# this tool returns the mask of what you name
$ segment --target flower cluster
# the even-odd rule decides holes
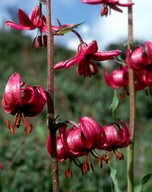
[[[101,16],[107,16],[109,12],[110,14],[111,10],[112,9],[116,11],[121,12],[123,11],[117,6],[126,7],[130,7],[134,4],[132,3],[127,2],[129,3],[120,3],[119,0],[80,0],[84,3],[89,4],[94,4],[92,5],[99,4],[103,4],[101,11]]]
[[[15,117],[12,125],[9,120],[7,122],[7,126],[10,130],[13,135],[14,133],[14,127],[19,127],[20,125],[21,120],[23,121],[24,129],[24,134],[28,134],[26,133],[32,131],[32,124],[29,124],[25,116],[29,117],[33,117],[39,114],[43,109],[46,103],[47,99],[47,95],[45,91],[43,90],[41,86],[36,86],[30,85],[24,86],[25,84],[24,82],[20,82],[20,74],[18,73],[13,73],[9,79],[6,85],[4,95],[2,99],[2,107],[5,112],[11,114],[15,116]],[[27,131],[28,125],[29,127],[29,131]]]
[[[134,76],[135,90],[138,91],[143,89],[147,87],[147,85],[150,89],[151,90],[152,82],[152,43],[148,41],[145,41],[143,46],[140,45],[135,48],[132,52],[129,50],[126,51],[126,57],[125,64],[124,66],[120,66],[120,68],[113,71],[108,75],[106,71],[107,70],[103,70],[103,76],[104,80],[107,84],[109,86],[115,89],[117,89],[121,87],[126,87],[127,89],[129,82],[129,68],[131,68],[134,72]],[[150,92],[151,95],[151,91]]]
[[[122,120],[118,123],[114,124],[110,124],[103,127],[100,125],[93,119],[87,116],[86,116],[79,119],[79,123],[77,124],[73,122],[69,121],[68,123],[72,124],[72,128],[68,129],[66,129],[67,125],[66,124],[59,128],[60,135],[56,137],[57,143],[57,156],[59,161],[63,161],[67,159],[69,159],[71,163],[73,161],[77,166],[81,168],[82,174],[84,174],[88,169],[89,171],[89,167],[93,169],[93,166],[91,161],[90,154],[97,159],[100,166],[102,166],[102,160],[106,161],[106,163],[110,160],[112,152],[113,152],[118,160],[123,159],[123,155],[122,153],[117,151],[118,147],[119,148],[127,147],[130,143],[130,138],[127,126],[125,124]],[[49,154],[51,155],[52,151],[50,144],[50,136],[48,136],[47,145],[47,149]],[[100,156],[97,152],[98,150],[109,151],[110,155],[108,157],[107,152],[106,152],[101,155]],[[72,176],[72,172],[69,167],[67,171],[65,171],[65,176]],[[82,156],[86,157],[83,163],[77,158]]]

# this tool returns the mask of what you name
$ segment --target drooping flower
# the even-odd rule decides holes
[[[35,6],[29,15],[28,15],[21,9],[18,10],[18,19],[20,23],[19,24],[13,21],[9,20],[6,21],[6,25],[9,27],[19,30],[31,30],[38,29],[40,33],[40,34],[35,37],[33,42],[33,46],[31,47],[37,47],[35,48],[43,47],[41,46],[47,47],[47,30],[46,17],[41,13],[41,9],[40,6]],[[72,30],[72,29],[77,27],[81,24],[65,24],[61,25],[60,22],[58,26],[53,25],[51,26],[52,32],[55,35],[63,35],[67,32]]]
[[[96,121],[89,117],[83,117],[78,120],[81,121],[77,124],[73,123],[74,122],[69,121],[70,125],[72,122],[73,126],[73,127],[69,129],[66,129],[66,126],[64,126],[59,129],[60,135],[61,136],[57,138],[60,138],[65,151],[65,153],[61,153],[63,154],[63,157],[61,158],[61,155],[60,151],[61,147],[60,146],[58,153],[61,160],[66,159],[65,157],[69,158],[73,159],[72,158],[81,156],[89,152],[89,150],[90,150],[98,146],[100,146],[104,144],[105,140],[105,136],[104,132],[102,128]],[[49,154],[51,150],[49,144],[47,144],[47,148],[49,152]],[[58,141],[59,143],[61,142],[59,141]],[[69,156],[66,155],[69,154]]]
[[[98,4],[103,4],[101,11],[101,16],[105,16],[103,15],[107,16],[109,14],[107,13],[111,11],[111,9],[112,9],[119,12],[123,12],[122,11],[118,6],[125,7],[129,7],[133,5],[133,3],[128,3],[130,2],[126,3],[120,3],[119,0],[80,0],[84,3],[89,4],[95,4],[93,5]]]
[[[130,137],[128,128],[123,121],[121,121],[117,124],[113,124],[107,125],[103,127],[106,136],[106,140],[104,144],[97,149],[99,149],[111,151],[113,151],[116,156],[116,158],[120,159],[123,158],[123,154],[117,151],[118,148],[122,148],[127,147],[130,143]]]
[[[95,148],[100,147],[104,144],[106,137],[105,139],[105,134],[102,128],[96,121],[89,117],[83,117],[79,119],[79,123],[77,124],[73,122],[69,121],[69,123],[73,125],[73,127],[69,129],[66,129],[66,126],[62,126],[59,130],[61,136],[57,136],[57,152],[58,160],[61,161],[68,159],[69,159],[71,163],[73,161],[76,165],[80,167],[83,175],[88,169],[90,166],[93,170],[93,167],[91,162],[89,162],[88,156],[90,151]],[[51,156],[50,137],[51,136],[48,136],[47,143],[47,150]],[[81,156],[86,156],[84,163],[80,163],[80,162],[77,158]],[[71,175],[71,172],[69,167],[67,172],[66,170],[66,175],[67,175],[69,171]]]
[[[134,70],[147,70],[152,69],[152,43],[148,41],[145,41],[143,46],[140,45],[135,48],[131,54],[130,52],[130,57],[128,56],[130,59],[128,62],[128,66]],[[129,50],[127,51],[129,52]],[[129,53],[127,54],[129,55]]]
[[[24,130],[24,134],[28,133],[27,132],[28,122],[25,117],[33,117],[39,114],[43,109],[47,100],[47,95],[45,91],[43,90],[41,86],[34,86],[30,85],[24,86],[25,82],[20,82],[20,74],[18,73],[13,73],[10,77],[6,85],[4,95],[2,99],[2,107],[5,112],[10,114],[15,115],[14,121],[12,125],[11,124],[9,120],[7,121],[7,125],[11,132],[14,134],[14,127],[19,127],[20,125],[21,120],[23,120]],[[32,129],[32,125],[30,123],[30,129]]]
[[[78,49],[76,55],[72,58],[68,59],[68,60],[57,63],[54,67],[54,69],[67,68],[71,67],[77,64],[78,62],[78,67],[77,71],[79,75],[83,75],[84,77],[93,75],[97,73],[98,71],[97,67],[95,63],[97,60],[97,62],[107,60],[114,59],[114,57],[119,55],[120,53],[120,51],[116,50],[102,52],[98,52],[98,46],[96,41],[92,41],[92,42],[87,45],[87,44],[83,42],[79,44]]]
[[[128,93],[129,78],[128,67],[126,66],[122,66],[118,69],[116,69],[113,71],[108,75],[106,71],[107,70],[103,70],[103,75],[104,81],[105,81],[107,85],[114,89],[118,89],[122,87],[127,91],[127,95]],[[150,83],[150,78],[148,78],[148,73],[147,75],[147,79],[146,81],[146,76],[145,72],[141,70],[140,72],[139,70],[134,72],[134,76],[135,90],[138,91],[139,91],[145,88],[148,84],[149,81]]]
[[[114,69],[116,70],[112,71],[108,76],[106,70],[103,70],[103,76],[104,80],[107,84],[109,86],[115,89],[119,89],[117,88],[128,86],[129,82],[129,78],[128,71],[127,67],[123,66],[122,66],[118,69]]]
[[[126,52],[126,66],[132,69],[133,71],[134,69],[134,80],[136,92],[137,91],[144,89],[148,84],[149,79],[148,81],[147,81],[148,74],[146,74],[145,70],[146,66],[145,64],[141,65],[141,58],[140,60],[139,57],[138,53],[136,58],[134,54],[133,59],[132,61],[131,56],[131,52],[132,51],[128,50]],[[137,62],[137,60],[140,61],[140,62]]]

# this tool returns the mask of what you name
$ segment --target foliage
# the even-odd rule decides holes
[[[5,125],[5,121],[12,117],[8,115],[5,115],[3,111],[0,111],[1,130],[0,133],[0,162],[4,163],[4,168],[0,170],[0,191],[5,192],[29,191],[34,192],[46,191],[50,188],[49,183],[51,169],[50,166],[50,158],[45,148],[45,142],[47,137],[46,122],[46,109],[39,116],[34,118],[33,123],[34,126],[32,135],[23,136],[22,126],[16,131],[14,136],[11,135]],[[56,116],[60,115],[59,117],[64,120],[70,119],[77,121],[80,116],[84,115],[91,116],[103,125],[113,121],[112,113],[109,107],[112,101],[113,90],[111,88],[104,86],[101,74],[102,66],[99,64],[100,69],[99,74],[90,78],[83,79],[82,77],[72,74],[76,73],[75,68],[55,72],[55,94]],[[0,89],[4,90],[5,85],[8,78],[14,71],[21,73],[25,82],[32,84],[36,82],[36,84],[40,84],[46,89],[46,67],[43,66],[46,64],[46,49],[31,49],[32,43],[31,37],[23,36],[20,32],[12,31],[0,31],[0,63],[1,67],[0,76]],[[136,141],[135,148],[135,176],[136,184],[138,184],[142,176],[152,171],[151,159],[152,153],[149,147],[151,143],[152,128],[151,130],[152,114],[151,108],[152,104],[152,99],[149,95],[148,98],[143,91],[137,93],[137,114],[138,118],[137,123]],[[95,171],[86,173],[85,177],[81,176],[81,171],[75,167],[75,165],[72,166],[74,176],[73,179],[64,179],[63,172],[68,166],[68,162],[59,163],[60,171],[60,183],[61,191],[65,192],[70,191],[79,191],[83,192],[87,191],[112,192],[112,185],[109,166],[106,164],[100,169],[97,161],[93,161]],[[126,159],[124,161],[116,162],[114,158],[112,161],[112,166],[118,170],[117,177],[121,189],[126,190],[126,180],[124,170]],[[128,122],[128,97],[119,101],[119,105],[117,113],[120,118]],[[66,59],[74,55],[73,52],[61,47],[55,46],[55,62]],[[144,187],[144,192],[149,192],[152,188],[151,182],[149,180]],[[2,98],[2,90],[0,93],[0,98]]]

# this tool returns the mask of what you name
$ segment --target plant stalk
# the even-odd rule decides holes
[[[48,90],[48,99],[47,106],[48,114],[47,118],[48,122],[48,128],[50,135],[50,141],[52,161],[51,165],[52,177],[52,189],[50,189],[50,191],[57,192],[59,191],[59,183],[58,164],[57,154],[56,145],[56,134],[54,118],[54,68],[53,70],[54,64],[54,38],[51,27],[51,0],[47,0],[46,7],[46,13],[47,31],[47,66],[48,74],[47,78]]]
[[[129,117],[130,121],[129,124],[129,128],[131,143],[128,147],[127,150],[127,184],[128,188],[127,192],[134,192],[134,140],[135,122],[135,92],[134,77],[134,73],[132,69],[129,69],[129,107],[130,105],[129,112]],[[133,43],[133,11],[132,6],[128,8],[128,49],[131,50],[131,46]],[[128,2],[132,2],[132,0],[128,0]]]

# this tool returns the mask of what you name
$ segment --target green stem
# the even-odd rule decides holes
[[[59,190],[59,184],[58,167],[58,163],[56,145],[56,132],[54,122],[54,68],[53,70],[54,64],[54,40],[52,31],[51,26],[51,0],[47,0],[46,7],[46,11],[47,29],[47,58],[48,82],[48,100],[47,104],[48,114],[48,127],[50,135],[50,141],[51,151],[52,161],[51,165],[52,171],[52,183],[53,192],[58,192]],[[52,189],[50,190],[51,192],[52,190]]]
[[[134,139],[135,121],[135,91],[134,78],[134,74],[133,70],[129,69],[129,102],[130,110],[129,108],[130,113],[129,118],[130,116],[129,129],[131,141],[131,143],[127,149],[127,178],[128,192],[134,192]],[[131,49],[131,45],[133,42],[133,14],[132,7],[129,7],[128,10],[128,49]],[[132,0],[128,0],[128,2],[132,2]]]

